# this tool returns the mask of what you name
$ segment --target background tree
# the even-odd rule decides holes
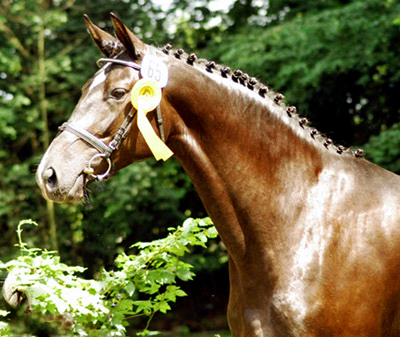
[[[311,7],[307,1],[271,1],[271,13],[265,17],[254,16],[248,20],[251,24],[245,25],[235,33],[225,36],[222,44],[215,39],[210,45],[213,56],[223,63],[240,68],[269,84],[276,90],[284,92],[288,102],[297,105],[301,114],[306,116],[323,132],[345,145],[360,145],[366,142],[371,134],[379,133],[382,125],[390,126],[399,119],[400,102],[397,98],[399,87],[399,66],[398,62],[399,42],[399,29],[392,23],[400,12],[399,1],[362,0],[364,1],[314,1]]]

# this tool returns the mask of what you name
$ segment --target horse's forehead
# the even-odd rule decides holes
[[[110,64],[105,64],[92,78],[90,84],[89,83],[88,90],[89,92],[93,89],[99,85],[104,83],[105,82],[107,78],[107,73],[108,75],[109,71]]]
[[[90,91],[99,85],[105,82],[107,78],[105,69],[101,69],[98,73],[96,73],[92,79],[92,80],[88,89],[88,91]]]
[[[113,68],[111,64],[107,64],[94,74],[92,78],[86,83],[82,89],[82,93],[87,97],[88,95],[92,95],[96,92],[100,91],[108,87],[114,83],[117,84],[122,82],[126,84],[133,82],[134,78],[133,70],[127,68],[119,67],[114,67]]]

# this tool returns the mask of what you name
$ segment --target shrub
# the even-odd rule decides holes
[[[4,263],[0,263],[0,269],[10,272],[6,283],[27,298],[27,309],[45,319],[52,317],[62,322],[64,328],[69,328],[74,336],[124,336],[130,319],[145,316],[147,320],[144,330],[136,335],[149,336],[157,334],[149,330],[150,323],[156,312],[165,313],[170,309],[170,303],[175,302],[177,298],[187,294],[176,284],[177,280],[187,281],[193,279],[192,265],[181,260],[191,246],[204,246],[208,240],[216,237],[217,233],[209,218],[195,219],[190,218],[177,228],[170,228],[166,238],[149,242],[140,242],[133,245],[139,250],[136,255],[119,254],[115,260],[116,268],[112,271],[103,270],[97,280],[87,280],[78,276],[85,268],[77,266],[72,267],[60,262],[57,252],[34,248],[28,248],[22,239],[22,226],[28,224],[37,225],[32,220],[24,220],[19,223],[17,231],[19,241],[20,255],[17,259]],[[12,335],[12,327],[3,322],[0,325],[0,334]]]

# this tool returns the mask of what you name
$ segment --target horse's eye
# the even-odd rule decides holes
[[[117,88],[113,90],[111,94],[113,98],[118,99],[120,99],[125,96],[125,95],[127,91],[125,89],[119,88]]]

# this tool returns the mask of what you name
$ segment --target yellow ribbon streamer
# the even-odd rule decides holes
[[[165,161],[169,159],[174,154],[159,137],[158,137],[146,116],[147,113],[155,109],[160,103],[162,95],[161,93],[161,89],[157,82],[151,79],[143,78],[135,84],[131,92],[131,102],[137,111],[137,121],[138,127],[145,140],[156,160],[160,160],[161,159]]]

